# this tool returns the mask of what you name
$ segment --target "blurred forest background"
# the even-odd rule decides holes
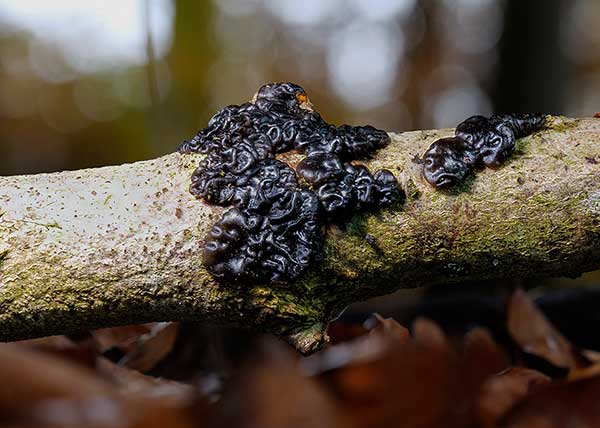
[[[263,83],[288,80],[303,85],[320,114],[330,123],[371,124],[389,131],[452,127],[471,115],[526,111],[589,117],[600,111],[600,0],[0,0],[0,175],[38,173],[133,162],[173,152],[182,140],[191,138],[222,106],[246,102]],[[600,427],[598,400],[600,393],[600,270],[575,279],[514,280],[401,291],[350,307],[328,328],[331,344],[323,351],[303,360],[272,338],[220,326],[173,322],[109,328],[67,336],[56,336],[0,346],[0,426],[10,428],[278,427],[495,427],[499,426],[528,427]],[[529,289],[528,297],[519,290],[508,297],[515,286]],[[394,320],[369,315],[375,311]]]
[[[454,126],[471,114],[530,111],[588,117],[600,110],[600,5],[599,0],[326,0],[285,1],[281,0],[52,0],[0,0],[0,175],[46,172],[115,164],[146,159],[173,151],[182,140],[192,137],[220,107],[247,101],[261,84],[274,81],[293,81],[303,86],[322,115],[333,123],[370,124],[392,131]],[[600,274],[587,275],[579,282],[596,283]]]
[[[336,123],[371,124],[393,131],[454,126],[469,115],[497,112],[534,111],[572,115],[593,115],[600,107],[600,4],[597,0],[553,0],[524,2],[517,0],[314,0],[292,1],[268,0],[114,0],[78,1],[0,0],[0,174],[33,173],[122,163],[149,158],[172,151],[180,141],[194,135],[220,107],[248,100],[259,86],[270,81],[293,81],[302,85],[325,118]]]

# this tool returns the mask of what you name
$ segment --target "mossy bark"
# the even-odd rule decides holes
[[[191,175],[202,155],[171,154],[154,160],[113,167],[28,176],[0,177],[0,340],[14,340],[131,323],[173,320],[194,320],[251,327],[281,335],[303,353],[314,351],[326,340],[325,330],[328,320],[349,303],[403,288],[468,280],[514,277],[573,275],[600,268],[600,119],[551,118],[546,131],[518,141],[516,153],[499,170],[482,170],[457,189],[437,192],[422,179],[418,158],[435,139],[452,134],[452,130],[424,131],[391,134],[392,144],[367,163],[372,169],[387,168],[396,174],[409,197],[405,203],[375,214],[357,215],[345,229],[332,228],[328,231],[324,258],[299,281],[285,286],[220,286],[202,266],[201,257],[204,236],[223,211],[194,198],[188,191]]]

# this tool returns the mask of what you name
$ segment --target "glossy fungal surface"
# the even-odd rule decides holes
[[[432,185],[438,188],[450,187],[461,181],[475,169],[483,167],[498,167],[513,153],[516,140],[531,134],[543,128],[545,121],[545,115],[539,114],[509,114],[507,115],[495,115],[487,118],[483,116],[473,116],[460,123],[456,128],[454,137],[440,139],[434,142],[425,153],[423,157],[423,176]]]
[[[369,126],[335,126],[327,123],[313,109],[304,90],[300,86],[290,83],[273,83],[261,87],[251,102],[227,107],[218,112],[194,138],[183,143],[179,150],[184,153],[197,152],[206,154],[192,177],[191,192],[208,203],[231,207],[213,226],[206,238],[203,261],[208,270],[215,276],[228,282],[267,282],[284,283],[298,278],[318,255],[323,243],[325,226],[329,223],[340,223],[356,212],[384,207],[402,199],[403,195],[393,174],[387,170],[379,170],[374,175],[364,166],[351,162],[369,156],[389,143],[388,133]],[[295,149],[307,155],[295,168],[276,158],[277,154]]]

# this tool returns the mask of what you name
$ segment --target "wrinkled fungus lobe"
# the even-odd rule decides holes
[[[359,210],[370,210],[386,206],[404,198],[395,178],[389,170],[379,170],[373,176],[366,167],[350,162],[368,156],[389,143],[388,133],[369,126],[336,126],[326,123],[312,107],[305,92],[300,86],[290,83],[275,83],[262,86],[251,102],[222,108],[192,140],[183,142],[179,150],[183,153],[196,152],[207,154],[193,175],[190,189],[193,194],[212,204],[231,207],[214,225],[206,238],[203,261],[208,270],[215,276],[226,281],[263,282],[288,282],[303,273],[322,247],[324,228],[327,222],[340,223]],[[276,154],[296,150],[307,155],[295,169],[276,158]]]
[[[529,135],[543,128],[545,121],[545,115],[539,114],[510,114],[506,115],[495,115],[488,118],[481,116],[474,116],[467,119],[457,126],[454,137],[444,138],[435,141],[423,155],[423,176],[432,185],[438,188],[449,187],[456,184],[477,168],[488,167],[496,167],[502,164],[514,151],[516,140]]]

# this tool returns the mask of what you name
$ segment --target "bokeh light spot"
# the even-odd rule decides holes
[[[359,22],[350,25],[341,31],[333,34],[328,46],[327,59],[330,83],[336,94],[345,102],[358,109],[368,109],[384,104],[389,100],[396,76],[397,70],[404,48],[404,40],[402,31],[398,28],[391,26],[376,25],[365,22]]]

